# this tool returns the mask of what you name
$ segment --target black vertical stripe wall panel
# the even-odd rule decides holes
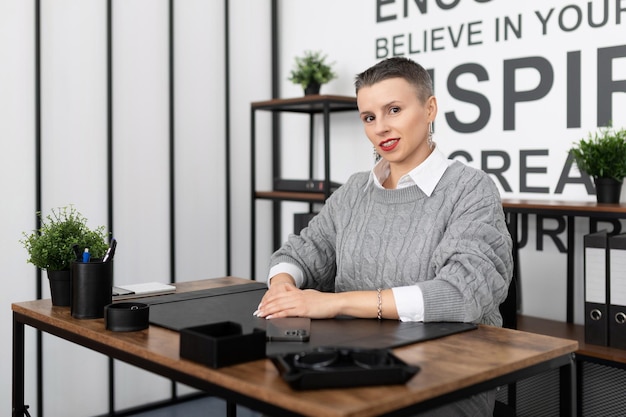
[[[175,148],[175,103],[174,99],[175,91],[175,71],[174,36],[174,0],[169,0],[168,4],[169,12],[169,34],[168,50],[169,58],[169,178],[170,216],[169,220],[170,224],[170,282],[176,282],[176,207],[175,200],[176,196],[175,189]]]
[[[174,23],[174,0],[168,0],[169,17],[168,21],[169,29],[169,40],[168,44],[169,64],[169,194],[170,200],[169,204],[170,214],[169,220],[170,244],[170,282],[176,282],[176,220],[175,163],[175,119],[175,103],[174,99],[175,91],[175,67],[174,44],[174,36],[175,32]],[[177,385],[172,380],[171,385],[171,398],[177,398]]]
[[[107,68],[106,72],[107,76],[106,82],[107,98],[107,202],[108,230],[114,233],[113,203],[113,186],[113,113],[112,109],[113,101],[113,71],[112,24],[112,14],[113,0],[106,0],[106,62]],[[108,358],[108,411],[112,414],[115,410],[115,387],[114,383],[115,377],[115,368],[113,358]]]
[[[34,18],[35,18],[34,26],[35,30],[34,42],[35,66],[34,70],[35,74],[34,80],[35,86],[35,100],[34,105],[35,109],[35,172],[35,212],[41,212],[41,194],[42,196],[41,183],[41,45],[40,41],[41,35],[40,31],[41,13],[41,0],[35,0]],[[36,360],[37,368],[36,373],[37,377],[36,388],[38,405],[43,404],[43,338],[42,333],[38,331],[36,337]],[[37,299],[42,298],[42,271],[36,268],[36,295]],[[42,224],[37,217],[35,222],[37,230]],[[43,412],[41,409],[39,415],[43,416]]]

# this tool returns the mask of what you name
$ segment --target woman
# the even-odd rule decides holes
[[[498,306],[505,299],[512,274],[511,238],[506,227],[499,194],[493,182],[484,172],[447,159],[432,140],[432,124],[437,114],[437,104],[430,77],[424,68],[409,59],[394,57],[380,62],[357,76],[355,83],[358,109],[368,138],[381,158],[370,172],[356,173],[328,199],[321,211],[298,236],[294,235],[271,257],[267,292],[255,313],[257,317],[273,318],[291,316],[327,318],[343,315],[366,318],[397,319],[404,321],[452,321],[481,323],[500,326],[502,321]],[[495,393],[491,392],[433,411],[427,415],[486,416],[492,413]]]

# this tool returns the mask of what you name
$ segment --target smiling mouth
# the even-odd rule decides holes
[[[380,149],[386,152],[393,150],[398,144],[400,139],[396,138],[392,138],[394,139],[389,139],[384,141],[379,144]]]

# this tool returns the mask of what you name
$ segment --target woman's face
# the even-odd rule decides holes
[[[433,121],[437,112],[437,106],[435,97],[428,98],[425,103],[421,102],[414,87],[402,78],[391,78],[360,89],[357,95],[357,103],[367,136],[380,156],[389,161],[392,167],[402,173],[406,173],[424,161],[431,152],[428,142],[429,123]]]

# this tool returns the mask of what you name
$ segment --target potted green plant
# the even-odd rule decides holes
[[[596,195],[598,203],[619,203],[623,179],[626,175],[626,129],[617,130],[609,126],[600,129],[575,143],[570,152],[579,168],[593,178],[596,186]]]
[[[78,212],[72,205],[51,210],[52,212],[44,218],[41,212],[37,212],[40,222],[40,228],[29,233],[24,232],[23,237],[20,241],[27,251],[29,256],[27,262],[31,263],[42,270],[46,270],[49,280],[53,305],[70,306],[70,266],[72,262],[77,260],[87,247],[91,257],[95,259],[103,257],[108,247],[105,241],[106,237],[104,225],[91,230],[86,224],[87,219]]]
[[[294,83],[302,86],[306,95],[315,94],[319,94],[321,85],[327,83],[337,77],[332,68],[332,64],[326,62],[327,56],[322,54],[321,51],[305,51],[303,56],[296,57],[294,67],[291,71],[288,79]]]

